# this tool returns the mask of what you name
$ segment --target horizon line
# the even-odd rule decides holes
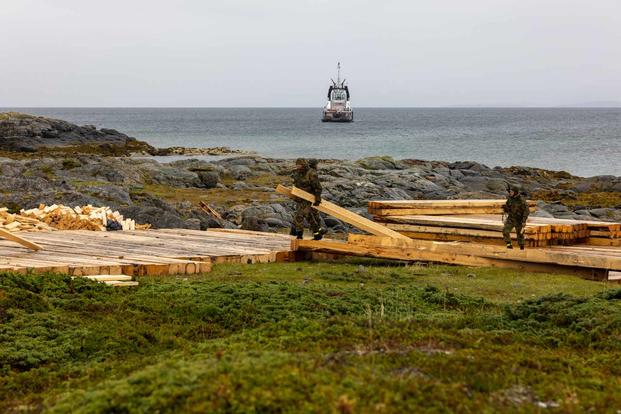
[[[0,109],[311,109],[322,110],[322,107],[312,106],[0,106]],[[492,105],[459,105],[437,106],[357,106],[353,109],[439,109],[617,109],[621,108],[621,104],[617,105],[611,106],[601,105],[603,106],[584,106],[562,105],[555,106],[499,105],[496,106]]]

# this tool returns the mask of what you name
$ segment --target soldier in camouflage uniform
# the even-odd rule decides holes
[[[305,159],[299,158],[296,161],[296,168],[292,175],[294,186],[315,195],[315,202],[312,204],[316,206],[321,203],[321,194],[322,190],[316,170],[309,167],[308,163]],[[311,213],[313,209],[310,202],[302,199],[296,198],[296,209],[294,217],[294,225],[290,234],[297,236],[298,239],[303,239],[304,221],[307,218],[315,239],[320,240],[323,234],[321,230],[320,223],[317,219],[318,215],[314,215]]]
[[[529,213],[529,209],[525,199],[520,194],[521,189],[515,185],[508,188],[508,195],[506,204],[503,206],[503,210],[506,216],[503,229],[503,237],[508,249],[513,249],[510,233],[514,227],[517,234],[518,245],[522,251],[525,244],[524,235],[524,231]]]
[[[321,240],[326,232],[325,227],[320,215],[319,210],[311,208],[310,211],[312,223],[316,223],[316,227],[318,230],[313,232],[314,240]],[[313,158],[308,160],[308,165],[310,169],[314,171],[314,175],[318,177],[318,160]],[[316,203],[317,206],[320,203]]]

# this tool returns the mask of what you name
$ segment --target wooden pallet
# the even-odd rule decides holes
[[[279,234],[227,231],[203,231],[179,229],[164,229],[115,232],[73,231],[38,232],[28,234],[29,240],[42,247],[42,250],[32,252],[7,241],[0,241],[0,271],[33,272],[44,272],[49,271],[69,274],[73,276],[122,274],[131,276],[144,275],[196,274],[210,271],[212,263],[249,263],[283,261],[291,260],[291,237]]]

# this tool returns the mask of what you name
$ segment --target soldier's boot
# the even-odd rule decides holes
[[[290,231],[289,235],[294,236],[298,235],[297,234],[297,231],[293,225],[290,229]]]
[[[510,242],[506,243],[507,250],[508,249],[513,249],[512,243]]]
[[[314,232],[314,235],[313,239],[316,240],[321,240],[327,231],[326,229],[322,228],[321,227],[318,231]]]
[[[519,246],[520,250],[524,250],[525,248],[526,247],[522,244],[520,245]]]
[[[303,238],[303,230],[301,231],[296,231],[296,236],[297,236],[296,238],[300,240],[304,239]]]

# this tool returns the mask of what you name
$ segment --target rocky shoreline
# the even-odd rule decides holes
[[[163,164],[153,159],[103,155],[98,153],[75,151],[75,141],[65,140],[66,147],[73,150],[62,152],[30,151],[31,157],[19,159],[0,158],[0,205],[13,210],[33,208],[41,203],[73,205],[107,205],[139,223],[149,223],[155,228],[172,227],[202,229],[213,227],[241,227],[255,230],[282,231],[291,225],[294,204],[273,191],[278,183],[290,184],[289,175],[294,166],[293,160],[264,158],[258,155],[241,155],[230,152],[234,157],[211,160],[185,159]],[[603,176],[585,178],[573,176],[568,173],[523,167],[493,168],[474,162],[453,162],[414,160],[398,160],[388,157],[371,157],[355,161],[337,160],[320,160],[319,175],[324,187],[324,198],[362,214],[366,214],[367,201],[374,199],[417,199],[504,198],[507,184],[521,184],[531,199],[539,199],[536,215],[550,217],[614,221],[621,221],[621,177]],[[109,145],[112,136],[131,144],[133,139],[123,134],[100,131],[94,135],[84,131],[90,141],[74,129],[83,127],[69,125],[66,129],[77,135],[82,144]],[[18,145],[15,139],[7,138],[6,130],[0,124],[0,150],[52,139],[42,132]],[[347,225],[331,217],[323,217],[331,232],[348,231]],[[219,213],[219,218],[199,208],[199,201],[207,203]]]

